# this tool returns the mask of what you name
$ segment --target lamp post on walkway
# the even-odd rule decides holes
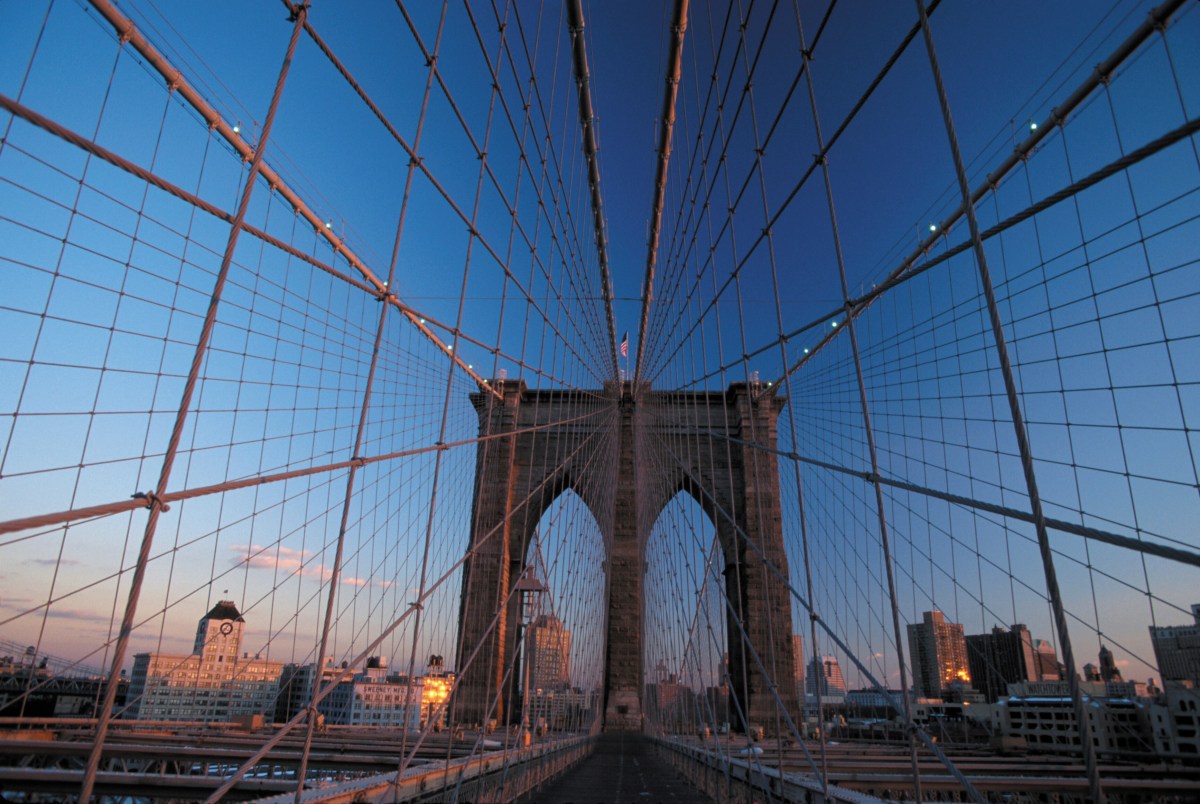
[[[528,629],[532,622],[538,603],[538,597],[546,588],[532,573],[530,568],[517,582],[514,588],[520,595],[521,615],[521,651],[524,656],[522,669],[523,679],[523,692],[521,721],[518,736],[519,745],[526,746],[530,744],[529,717],[530,669],[531,652],[528,645]]]

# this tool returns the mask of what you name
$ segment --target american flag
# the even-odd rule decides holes
[[[624,358],[628,359],[628,332],[626,331],[623,336],[620,346],[620,355]]]

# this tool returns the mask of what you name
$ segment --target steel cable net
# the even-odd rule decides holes
[[[488,448],[475,402],[494,398],[506,374],[539,389],[597,388],[560,415],[575,422],[596,417],[613,362],[591,228],[569,60],[571,37],[558,8],[395,7],[367,42],[333,9],[259,7],[231,33],[217,20],[155,5],[58,2],[25,5],[6,23],[2,122],[3,418],[0,490],[4,502],[2,634],[22,647],[4,660],[3,715],[17,727],[56,723],[76,744],[21,761],[28,768],[69,767],[76,795],[130,795],[112,775],[123,768],[161,776],[138,795],[203,797],[261,795],[391,774],[394,786],[424,785],[431,763],[465,769],[456,795],[472,799],[481,787],[471,779],[484,753],[515,757],[521,735],[502,721],[497,735],[451,727],[456,684],[475,657],[459,640],[463,557],[495,534],[471,536],[477,455]],[[595,725],[603,647],[600,536],[586,509],[566,499],[545,513],[526,552],[546,591],[530,614],[559,622],[570,640],[556,687],[533,692],[545,745],[569,745]],[[146,722],[193,741],[194,733],[252,729],[257,735],[219,758],[169,750],[170,759],[145,757]],[[64,785],[36,772],[19,785],[31,796]],[[329,760],[330,746],[360,754],[350,763]],[[233,35],[212,49],[214,26]],[[463,611],[461,617],[494,619],[495,612]],[[490,691],[499,702],[520,684]],[[509,656],[506,679],[523,665]],[[336,133],[353,129],[352,148]]]
[[[723,623],[720,608],[737,609],[737,592],[687,549],[713,545],[712,519],[682,515],[652,530],[647,588],[679,589],[674,605],[687,642],[661,641],[666,668],[646,659],[646,683],[688,702],[688,716],[662,710],[658,727],[681,744],[726,757],[726,779],[757,763],[872,794],[982,799],[997,792],[1031,796],[1039,783],[1081,800],[1174,796],[1170,789],[1130,792],[1141,765],[1196,750],[1148,724],[1185,712],[1196,681],[1181,640],[1193,633],[1197,541],[1187,522],[1199,505],[1189,365],[1196,340],[1196,82],[1188,75],[1198,31],[1191,8],[1098,8],[1079,47],[1041,55],[1017,44],[1011,59],[1045,58],[1047,67],[1015,108],[992,109],[967,84],[989,51],[973,16],[958,8],[887,8],[890,35],[871,42],[841,5],[734,4],[690,6],[663,215],[639,376],[657,387],[714,390],[747,381],[761,400],[784,399],[776,439],[724,436],[738,450],[748,443],[779,460],[781,518],[795,642],[791,679],[799,698],[792,710],[781,693],[775,725],[739,715],[735,689],[718,715],[711,678],[729,666],[738,625]],[[748,640],[758,663],[778,662],[779,647],[759,632]],[[687,452],[688,434],[666,436],[664,466]],[[997,753],[1000,747],[1048,760],[1042,772]],[[1013,773],[1060,777],[1054,782],[1013,781]],[[990,64],[1003,82],[1012,64]]]
[[[578,14],[609,15],[605,6],[399,2],[364,19],[329,4],[256,4],[230,21],[197,4],[55,0],[6,8],[0,91],[0,727],[53,732],[0,758],[5,795],[182,798],[366,795],[400,800],[434,788],[447,800],[512,799],[573,763],[605,725],[638,728],[709,794],[796,799],[812,794],[944,799],[1183,800],[1195,793],[1198,667],[1200,332],[1199,16],[1193,4],[1118,2],[1073,16],[1030,11],[1030,42],[1061,26],[1052,50],[1014,53],[1004,9],[888,4],[864,28],[860,9],[834,3],[676,3],[657,17],[654,142],[662,186],[649,193],[645,275],[626,269],[630,215],[612,202],[625,154],[595,148],[632,90]],[[618,704],[612,658],[632,644],[640,683]],[[618,630],[613,598],[637,590],[637,634]],[[640,322],[615,324],[613,299],[640,289]],[[620,553],[623,519],[634,523],[636,558]]]

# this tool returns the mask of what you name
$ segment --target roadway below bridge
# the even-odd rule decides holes
[[[629,802],[684,802],[701,804],[714,801],[698,790],[664,760],[649,739],[635,732],[610,732],[600,736],[592,754],[566,773],[541,788],[519,799],[522,804],[617,804]]]

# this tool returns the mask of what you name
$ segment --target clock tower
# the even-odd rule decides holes
[[[192,654],[201,656],[204,663],[213,663],[222,664],[235,662],[239,654],[245,623],[234,602],[224,600],[217,603],[204,617],[199,620]]]

